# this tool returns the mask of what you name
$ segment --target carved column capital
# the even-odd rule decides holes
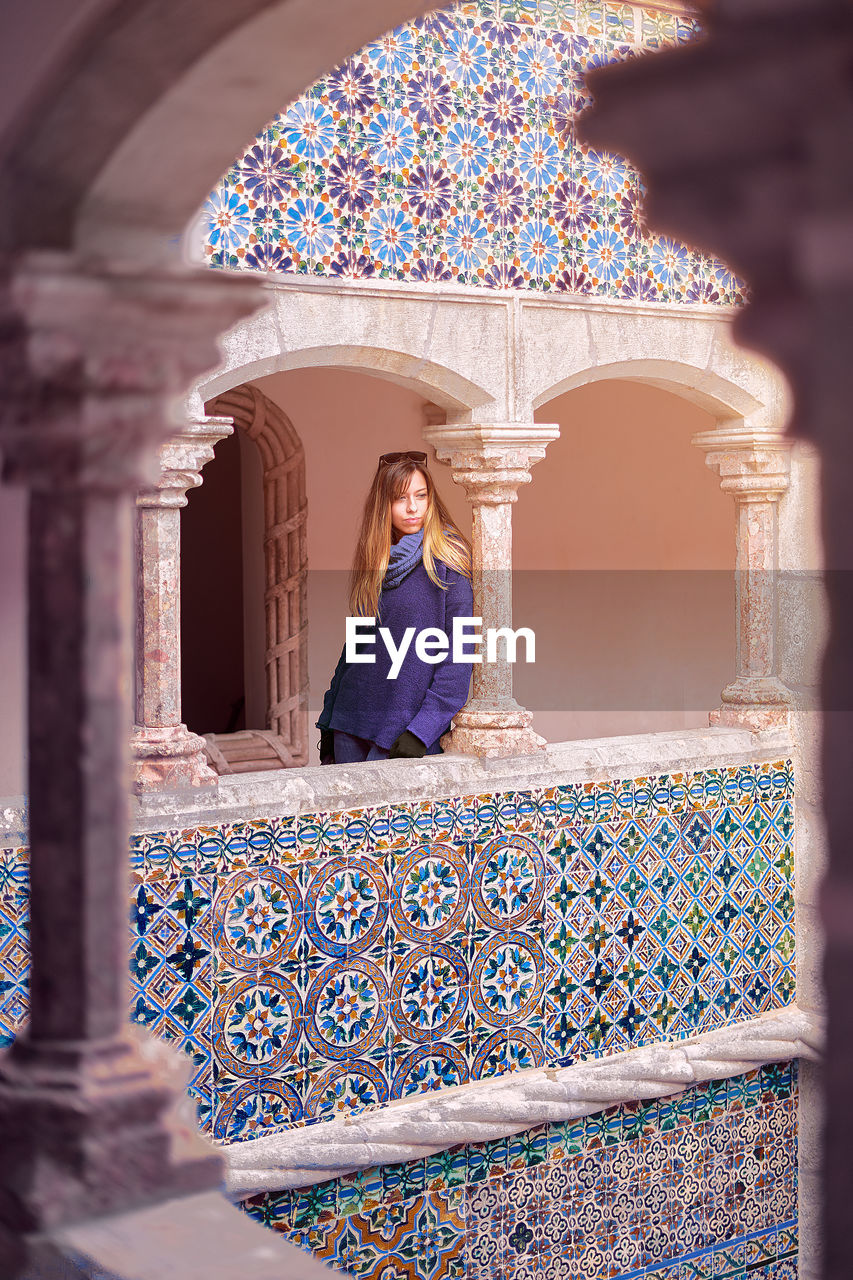
[[[226,417],[203,417],[187,423],[185,428],[162,444],[159,451],[159,475],[154,484],[142,488],[137,495],[137,506],[145,508],[179,508],[187,505],[187,492],[201,484],[201,472],[204,466],[213,459],[215,444],[234,433],[233,419]]]
[[[33,488],[135,492],[152,477],[151,450],[181,424],[181,408],[187,385],[218,362],[217,335],[258,306],[259,295],[255,284],[198,270],[136,272],[120,265],[84,264],[68,253],[39,251],[6,265],[3,293],[3,330],[0,339],[0,369],[6,390],[0,420],[4,479]]]
[[[450,464],[454,480],[463,486],[470,501],[482,504],[499,505],[516,502],[519,486],[531,482],[530,469],[544,457],[547,445],[559,436],[559,427],[553,424],[447,424],[429,422],[423,428],[424,439],[435,448],[437,458]]]
[[[697,433],[693,438],[693,443],[706,452],[706,465],[718,472],[722,490],[741,502],[777,502],[789,488],[790,479],[792,439],[783,433],[758,430],[743,427]]]

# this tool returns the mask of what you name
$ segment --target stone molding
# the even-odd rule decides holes
[[[225,1146],[227,1193],[234,1199],[322,1182],[357,1170],[417,1159],[454,1146],[497,1139],[549,1122],[564,1121],[600,1112],[608,1107],[633,1101],[676,1096],[694,1085],[736,1076],[767,1064],[792,1058],[818,1059],[825,1037],[821,1018],[792,1006],[684,1040],[658,1042],[644,1047],[559,1068],[536,1068],[399,1100],[350,1118],[332,1120]]]
[[[204,416],[195,420],[190,419],[184,429],[161,445],[159,453],[160,474],[155,483],[140,490],[136,499],[137,506],[143,508],[157,507],[180,508],[187,505],[189,489],[200,486],[202,469],[214,456],[215,445],[233,433],[234,426],[232,418],[221,416]]]
[[[557,424],[493,423],[448,424],[427,421],[422,429],[425,440],[434,447],[438,460],[449,463],[453,480],[463,486],[473,508],[472,553],[474,616],[481,617],[483,630],[512,626],[512,505],[517,499],[519,485],[531,482],[531,468],[544,457],[547,445],[560,435]],[[473,665],[473,696],[454,720],[453,731],[442,740],[446,750],[489,756],[517,755],[543,748],[545,740],[532,731],[532,714],[512,697],[512,668],[503,657],[497,663]]]
[[[612,781],[779,760],[790,754],[794,746],[787,730],[772,730],[759,735],[739,726],[721,726],[670,733],[662,732],[618,738],[582,740],[547,745],[540,751],[507,758],[479,758],[473,755],[451,754],[414,761],[380,761],[365,771],[360,765],[321,767],[222,777],[215,792],[200,791],[179,796],[151,791],[135,800],[134,833],[157,832],[172,828],[321,812],[336,813],[370,806],[440,800],[456,796],[493,794],[508,790],[520,791],[590,782]],[[19,831],[25,815],[7,809],[9,831]]]
[[[427,423],[423,429],[425,440],[434,446],[438,460],[449,463],[454,481],[463,486],[470,501],[475,504],[492,505],[510,504],[516,502],[519,487],[531,481],[531,468],[544,458],[547,445],[560,436],[557,424],[481,423],[459,424]],[[496,547],[489,560],[497,561],[500,556]],[[505,563],[489,567],[507,567]]]
[[[784,420],[789,394],[773,367],[736,349],[731,338],[732,310],[698,305],[661,305],[567,295],[520,295],[474,287],[425,285],[415,288],[403,282],[274,276],[260,284],[271,306],[223,335],[223,364],[204,381],[201,392],[207,402],[237,384],[289,369],[333,366],[373,373],[415,390],[444,410],[452,422],[532,422],[535,410],[573,388],[598,380],[630,378],[668,389],[713,414],[718,420],[746,420],[770,430]]]
[[[792,437],[783,432],[758,429],[745,425],[741,427],[730,426],[696,434],[692,439],[693,444],[705,451],[707,465],[718,472],[723,492],[730,493],[737,502],[777,502],[787,491],[790,484]]]

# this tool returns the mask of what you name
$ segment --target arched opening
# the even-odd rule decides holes
[[[275,373],[225,391],[206,403],[209,412],[234,418],[235,434],[216,445],[214,461],[204,469],[202,486],[191,493],[182,519],[182,627],[184,715],[189,728],[208,737],[210,761],[222,773],[317,763],[315,723],[343,641],[350,563],[362,506],[379,454],[395,449],[425,448],[421,433],[428,397],[377,372],[310,366]],[[470,527],[470,509],[463,493],[432,459],[443,497],[463,530]]]
[[[537,663],[516,666],[517,697],[534,712],[534,727],[551,742],[705,726],[733,667],[735,639],[734,577],[735,529],[733,507],[690,439],[716,425],[714,415],[673,391],[621,379],[584,384],[542,404],[536,418],[559,423],[561,432],[531,485],[521,491],[514,515],[514,611],[517,623],[533,626],[537,637]]]
[[[209,759],[220,774],[304,764],[306,757],[307,635],[304,453],[298,435],[284,413],[255,387],[242,384],[206,406],[212,415],[233,419],[236,433],[219,442],[194,501],[183,510],[182,639],[182,685],[187,725],[207,738]]]

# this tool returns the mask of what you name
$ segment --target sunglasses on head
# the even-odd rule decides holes
[[[418,451],[407,451],[403,452],[393,452],[381,455],[379,458],[379,466],[387,465],[406,460],[422,463],[426,463],[427,459],[427,453]]]

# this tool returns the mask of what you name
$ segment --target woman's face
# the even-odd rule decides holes
[[[411,476],[405,494],[391,503],[391,518],[392,528],[398,536],[414,533],[422,529],[428,506],[429,500],[426,478],[421,471],[414,471]]]

